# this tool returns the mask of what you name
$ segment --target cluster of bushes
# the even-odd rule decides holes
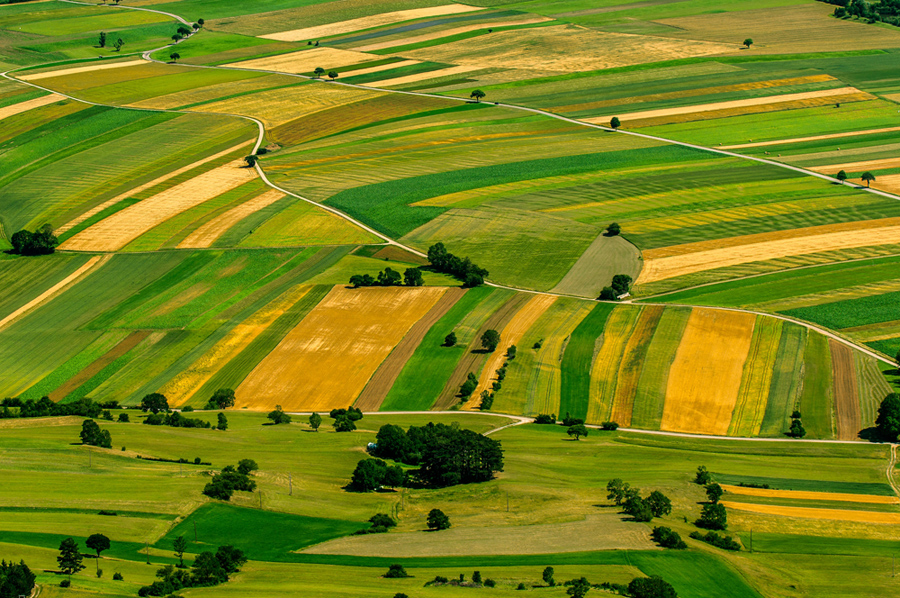
[[[369,458],[359,462],[351,476],[350,488],[359,492],[369,492],[382,487],[396,488],[404,486],[408,475],[402,467],[395,465],[390,467],[384,460]]]
[[[53,231],[51,225],[46,225],[39,230],[33,233],[23,229],[13,234],[10,240],[12,246],[11,253],[26,256],[45,255],[54,253],[56,247],[59,243],[57,237],[53,235]]]
[[[439,272],[449,274],[462,281],[467,288],[475,287],[481,285],[489,274],[487,270],[476,265],[467,257],[462,259],[448,252],[442,242],[438,242],[430,247],[427,254],[428,259],[433,269]]]
[[[425,587],[434,586],[444,586],[467,587],[475,588],[486,587],[492,588],[496,586],[496,582],[491,578],[482,579],[481,571],[474,571],[471,577],[471,581],[466,581],[465,574],[460,574],[458,578],[449,579],[442,576],[436,576],[433,580],[426,582]]]
[[[17,418],[47,417],[52,416],[77,416],[93,418],[100,416],[106,403],[102,405],[95,402],[88,398],[83,398],[71,403],[62,404],[54,403],[49,397],[45,396],[36,401],[30,399],[24,400],[17,398],[7,398],[0,401],[0,419]]]
[[[734,551],[738,551],[741,550],[741,545],[733,540],[731,536],[721,536],[714,532],[707,532],[705,535],[695,531],[690,534],[691,538],[705,542],[722,549]]]
[[[626,294],[629,290],[632,282],[632,277],[626,274],[616,274],[612,280],[611,285],[603,288],[598,299],[605,301],[613,301],[618,300],[619,296]]]
[[[695,525],[704,529],[717,530],[723,530],[727,528],[727,515],[725,507],[719,501],[724,492],[720,485],[714,482],[711,475],[708,471],[705,466],[699,466],[695,475],[695,483],[705,486],[706,491],[709,503],[703,506],[700,518],[695,521]]]
[[[229,500],[235,491],[253,492],[256,488],[256,483],[249,478],[251,472],[258,470],[258,465],[254,460],[244,459],[238,462],[237,467],[229,465],[222,469],[220,473],[214,475],[212,480],[204,487],[203,494],[212,498],[225,501]]]
[[[469,430],[450,425],[429,423],[422,427],[411,426],[406,432],[399,426],[389,424],[381,427],[376,437],[376,444],[371,453],[377,457],[397,461],[420,468],[410,472],[416,482],[432,488],[487,481],[493,478],[494,472],[503,470],[503,452],[500,442]]]
[[[351,276],[349,283],[353,288],[379,286],[387,287],[392,286],[401,286],[416,287],[423,286],[424,282],[421,271],[418,267],[407,268],[402,276],[399,272],[387,267],[374,278],[369,274]]]
[[[267,417],[274,425],[285,424],[290,424],[292,420],[291,416],[283,411],[281,405],[276,405],[276,409],[269,413]]]
[[[175,459],[171,459],[151,457],[147,457],[139,455],[135,458],[149,461],[160,462],[176,463],[183,464],[206,465],[211,465],[211,462],[206,462],[202,461],[200,457],[197,457],[192,460],[190,460],[183,458]]]
[[[388,514],[380,513],[370,518],[369,522],[373,525],[369,528],[359,530],[352,535],[361,535],[377,533],[385,533],[389,531],[389,529],[397,525],[396,521]]]
[[[806,432],[801,420],[801,413],[795,409],[791,415],[791,424],[787,435],[796,438],[801,438],[805,436]]]
[[[239,572],[241,567],[246,563],[247,559],[243,551],[232,546],[220,546],[215,553],[210,551],[200,552],[194,561],[190,570],[176,568],[172,565],[167,565],[157,570],[156,575],[160,580],[139,589],[138,595],[142,597],[151,596],[167,596],[185,588],[214,586],[228,581],[230,575]]]
[[[648,522],[655,518],[670,514],[672,507],[670,499],[659,491],[653,491],[643,499],[640,494],[640,489],[632,487],[627,483],[618,478],[609,481],[607,485],[607,498],[614,501],[616,505],[622,507],[625,513],[631,516],[635,521]]]
[[[4,560],[0,560],[0,596],[4,597],[9,597],[26,596],[30,595],[34,587],[36,577],[31,571],[27,565],[22,560],[17,565],[11,561],[8,563]]]
[[[333,409],[329,414],[334,420],[333,425],[335,432],[348,432],[356,430],[355,422],[363,419],[363,412],[358,408],[351,407],[344,409]]]
[[[662,547],[673,549],[686,549],[687,546],[678,533],[668,527],[660,526],[653,529],[651,535],[652,540]]]
[[[102,430],[96,422],[91,419],[87,419],[83,422],[80,434],[82,442],[87,445],[96,446],[103,448],[112,448],[111,433],[107,430]]]
[[[871,3],[864,0],[819,0],[838,7],[833,11],[836,18],[854,18],[866,19],[870,24],[880,21],[900,27],[900,0],[881,0],[877,3]]]
[[[147,416],[142,424],[158,426],[163,425],[171,427],[190,428],[212,428],[211,423],[197,418],[189,418],[185,417],[177,411],[168,413],[157,413]]]

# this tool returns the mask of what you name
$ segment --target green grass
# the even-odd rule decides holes
[[[900,320],[900,292],[887,293],[864,297],[787,310],[781,312],[786,315],[814,322],[835,329],[846,328],[868,324]]]
[[[768,485],[771,489],[801,491],[858,494],[866,494],[880,496],[894,496],[893,490],[888,483],[862,483],[800,479],[794,479],[727,474],[723,473],[712,473],[714,479],[719,483],[732,485],[749,484]]]
[[[759,552],[781,554],[801,554],[855,556],[871,556],[892,557],[900,548],[900,542],[892,540],[880,540],[834,537],[793,535],[772,533],[755,533],[753,537],[753,550]],[[741,534],[741,538],[744,544],[748,546],[749,534]]]
[[[802,422],[809,438],[833,438],[835,434],[833,420],[834,399],[831,360],[827,337],[818,333],[809,332],[803,359],[804,380],[798,408],[802,415]]]
[[[612,304],[598,304],[577,327],[573,332],[565,350],[561,367],[562,374],[561,383],[560,414],[569,414],[573,417],[583,419],[587,417],[590,395],[591,371],[597,338],[601,336],[608,317],[616,306]]]
[[[796,407],[803,380],[799,374],[802,370],[802,360],[808,332],[804,327],[785,325],[779,344],[765,410],[759,434],[766,437],[783,437],[790,424],[790,416]]]

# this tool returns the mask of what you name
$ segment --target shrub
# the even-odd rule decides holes
[[[633,598],[677,598],[677,595],[673,587],[658,576],[652,576],[648,578],[636,578],[631,581],[628,586],[628,593]]]
[[[130,422],[130,418],[129,414],[125,413],[120,413],[118,416],[118,422],[123,423],[128,423]]]
[[[389,570],[382,576],[385,578],[405,578],[409,577],[403,566],[399,564],[394,564],[389,566]]]
[[[59,587],[66,588],[70,587],[71,583],[69,579],[65,579],[60,582]]]
[[[383,513],[378,513],[369,519],[369,522],[373,524],[373,526],[380,526],[386,528],[393,527],[397,525],[396,521],[388,515]]]
[[[687,546],[678,533],[667,527],[655,527],[651,534],[652,540],[662,547],[674,549],[686,549]]]
[[[98,578],[102,578],[103,572],[103,570],[101,569],[97,569],[96,572],[96,577]]]
[[[426,522],[428,529],[436,531],[445,530],[450,528],[451,524],[448,516],[439,509],[432,509],[428,514]]]
[[[690,534],[690,538],[703,541],[717,547],[725,550],[740,551],[741,547],[739,543],[733,540],[731,536],[721,536],[714,532],[707,532],[705,535],[695,531]]]
[[[525,584],[525,583],[520,582],[517,587],[516,589],[519,590],[526,590],[527,588]]]
[[[482,578],[480,572],[481,571],[474,571],[472,577],[472,582],[476,584],[481,584],[482,582]]]
[[[193,407],[189,405],[187,406],[186,406],[181,409],[182,413],[188,413],[193,412],[195,411]]]
[[[695,483],[705,486],[711,482],[712,478],[705,466],[699,466],[696,473],[695,478]]]
[[[619,424],[615,422],[611,422],[607,421],[609,422],[602,422],[601,424],[601,428],[606,431],[614,431],[618,429],[619,425]]]
[[[484,580],[483,585],[486,587],[492,588],[496,586],[496,582],[492,579],[488,578]]]
[[[533,423],[536,424],[544,424],[542,425],[551,424],[556,424],[556,417],[554,413],[549,415],[545,414],[539,414],[535,419]]]

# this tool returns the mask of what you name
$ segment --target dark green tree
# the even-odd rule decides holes
[[[694,523],[699,527],[714,530],[723,530],[727,528],[727,515],[725,507],[719,503],[710,504],[704,505],[701,512],[701,517]]]
[[[474,571],[472,577],[472,582],[475,584],[481,585],[482,581],[482,577],[480,573],[480,571]]]
[[[55,249],[58,244],[58,240],[53,234],[52,226],[46,225],[39,230],[33,233],[23,229],[13,234],[10,240],[13,253],[25,256],[29,256],[46,255],[54,253]]]
[[[618,298],[618,293],[612,287],[608,286],[602,289],[600,295],[598,299],[602,301],[616,301]]]
[[[875,182],[876,178],[871,172],[866,171],[860,177],[862,181],[866,182],[867,189],[869,188],[871,182]]]
[[[878,413],[875,423],[876,431],[879,437],[888,442],[896,442],[900,433],[900,394],[892,393],[886,396],[879,406]]]
[[[225,414],[221,412],[217,414],[217,424],[216,429],[223,431],[227,430],[228,426],[228,422]]]
[[[224,409],[234,406],[236,399],[235,392],[231,389],[224,388],[216,390],[212,396],[208,401],[204,409]]]
[[[340,415],[335,418],[333,425],[335,432],[350,432],[356,430],[357,428],[354,422],[351,418],[346,415]]]
[[[101,48],[105,48],[106,46],[106,42],[107,34],[104,32],[100,32],[99,37],[99,47]]]
[[[370,459],[361,460],[357,465],[351,477],[351,487],[358,492],[370,492],[375,490],[381,486],[384,480],[387,468],[386,463],[379,459]]]
[[[258,160],[258,155],[253,154],[245,156],[244,160],[247,168],[254,168]]]
[[[714,482],[706,485],[706,492],[709,502],[714,503],[718,503],[724,493],[724,491],[720,485]]]
[[[26,564],[22,560],[18,565],[12,562],[0,561],[0,598],[17,598],[21,596],[29,596],[34,589],[36,576],[31,571]]]
[[[169,57],[173,62],[177,62],[177,60],[181,58],[179,53],[175,52],[171,53],[170,53]]]
[[[99,560],[101,552],[110,549],[110,541],[108,537],[102,534],[91,534],[86,540],[86,548],[96,551],[97,556]]]
[[[654,517],[660,517],[671,514],[672,508],[670,499],[660,491],[654,490],[643,501],[650,510]]]
[[[749,49],[753,44],[754,43],[753,39],[749,38],[746,38],[743,43],[744,46]]]
[[[322,418],[319,414],[314,412],[309,417],[309,424],[312,429],[317,432],[322,422]]]
[[[489,352],[494,352],[500,343],[501,338],[499,332],[493,329],[489,329],[482,334],[481,341],[481,345]]]
[[[687,547],[686,543],[682,540],[679,534],[667,527],[656,527],[652,530],[651,537],[660,547],[675,549],[686,549]]]
[[[438,509],[432,509],[429,513],[426,520],[426,525],[430,530],[437,531],[449,529],[451,525],[449,518],[445,513]]]
[[[618,274],[613,277],[611,285],[619,296],[628,292],[632,281],[632,277],[626,274]]]
[[[789,428],[788,435],[794,438],[801,438],[805,436],[806,432],[804,428],[800,419],[793,419]]]
[[[567,587],[566,593],[573,598],[583,598],[592,587],[586,578],[582,577],[582,578],[566,582]]]
[[[339,74],[335,71],[334,72],[333,70],[328,72],[328,76],[332,81],[338,78]]]
[[[618,236],[621,232],[621,228],[619,224],[614,222],[607,226],[606,232],[606,236]]]
[[[118,38],[114,44],[115,51],[118,53],[125,44],[125,42],[120,38]]]
[[[628,498],[623,505],[623,508],[626,514],[630,515],[635,521],[642,522],[648,522],[652,520],[654,515],[649,503],[638,495],[635,495]]]
[[[555,586],[554,573],[554,568],[551,566],[547,566],[543,571],[542,575],[542,579],[547,585],[552,587]]]
[[[452,347],[456,345],[457,341],[457,337],[455,332],[451,332],[445,337],[443,346]]]
[[[835,178],[843,184],[845,182],[848,177],[847,173],[843,170],[841,170],[836,174]]]
[[[83,423],[80,435],[82,442],[87,445],[96,446],[103,448],[112,448],[111,433],[107,430],[102,430],[94,420],[86,419]]]
[[[617,117],[612,117],[611,121],[610,122],[610,127],[615,130],[616,130],[621,126],[621,122],[619,118]]]
[[[191,576],[194,585],[203,586],[208,586],[220,584],[228,581],[228,574],[214,553],[209,551],[204,551],[197,555],[192,565]]]
[[[186,550],[188,545],[187,541],[182,534],[173,541],[173,547],[175,554],[179,559],[179,567],[184,568],[184,554]]]
[[[144,396],[142,399],[140,405],[141,410],[145,412],[149,411],[155,414],[161,412],[166,412],[170,409],[166,397],[159,393],[152,393]]]
[[[470,98],[476,99],[476,103],[480,103],[480,100],[484,98],[487,95],[482,90],[478,89],[471,91]]]
[[[648,578],[636,578],[631,581],[628,586],[628,594],[633,598],[677,598],[677,594],[672,586],[658,576],[652,576]]]
[[[577,442],[581,436],[588,437],[588,430],[584,424],[578,424],[568,428],[567,433],[568,435],[573,437]]]
[[[708,484],[712,481],[712,477],[705,466],[699,466],[696,472],[694,482],[700,485],[704,486]]]
[[[129,414],[125,413],[120,413],[118,416],[118,422],[123,423],[128,423],[130,422],[130,418]]]
[[[478,380],[473,373],[470,372],[467,376],[467,380],[463,383],[460,389],[460,396],[464,398],[470,397],[477,387]]]
[[[271,412],[266,417],[271,420],[275,425],[282,424],[291,424],[291,416],[283,411],[281,405],[276,405],[276,409]]]
[[[321,78],[325,73],[325,69],[321,67],[316,67],[314,71],[314,74],[316,78]]]
[[[62,572],[70,577],[74,574],[84,569],[83,559],[76,541],[70,537],[63,540],[59,547],[60,554],[58,555],[57,560],[59,567]]]
[[[250,474],[251,472],[258,471],[259,467],[255,460],[251,459],[241,459],[238,463],[236,470],[241,474],[246,476]]]
[[[399,564],[394,564],[389,566],[389,570],[382,576],[385,578],[405,578],[409,577],[403,566]]]
[[[394,465],[386,468],[383,480],[382,481],[383,485],[393,489],[397,487],[402,487],[406,481],[406,473],[402,467]]]
[[[424,282],[420,268],[414,267],[412,268],[407,268],[404,273],[404,285],[412,287],[418,287],[423,286]]]

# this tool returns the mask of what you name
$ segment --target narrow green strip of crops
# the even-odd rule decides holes
[[[712,473],[716,482],[736,486],[742,484],[768,485],[770,489],[798,491],[862,494],[881,496],[893,496],[894,492],[889,484],[883,483],[845,482],[753,476],[747,475],[736,475],[721,473]]]
[[[591,371],[596,340],[602,333],[608,317],[617,305],[602,302],[595,307],[573,332],[565,351],[562,362],[560,413],[583,419],[587,417],[590,395]]]
[[[807,438],[830,439],[834,437],[834,425],[833,420],[834,402],[831,354],[827,338],[819,333],[811,332],[808,336],[808,341],[804,355],[804,379],[799,408]]]
[[[783,329],[777,352],[763,421],[759,431],[759,436],[770,437],[782,437],[789,427],[789,418],[798,402],[800,389],[802,385],[802,359],[807,339],[807,329],[797,325],[786,324]]]

